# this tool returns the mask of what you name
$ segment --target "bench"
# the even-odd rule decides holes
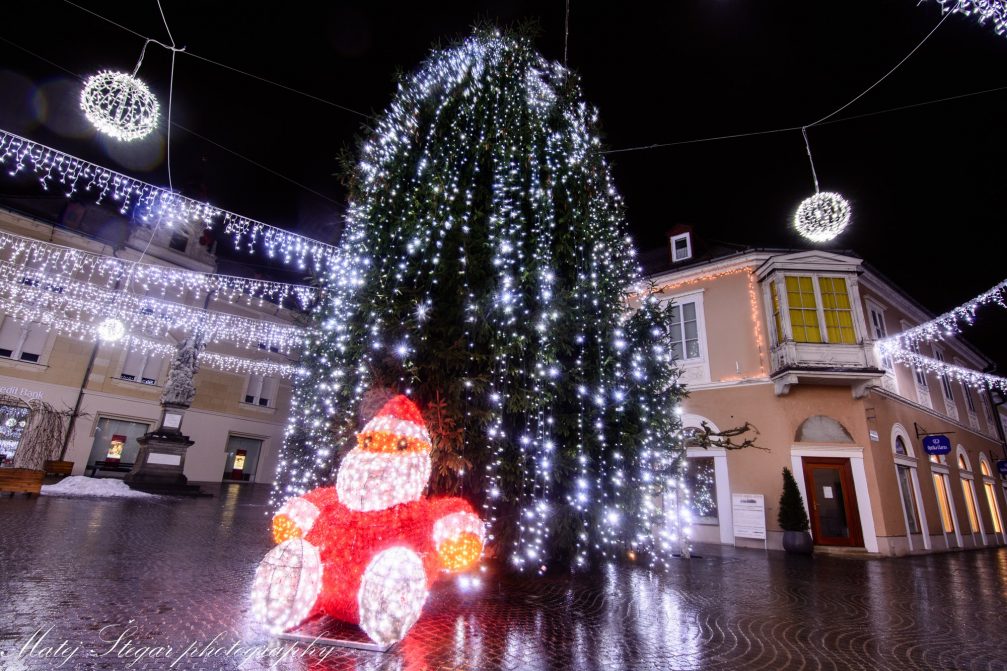
[[[129,473],[132,469],[134,464],[130,462],[110,462],[99,460],[94,462],[90,467],[90,477],[96,477],[97,471]]]
[[[62,477],[69,476],[72,472],[74,462],[59,460],[46,460],[44,462],[43,469],[47,475],[54,475]]]

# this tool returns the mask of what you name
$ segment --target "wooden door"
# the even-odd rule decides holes
[[[841,458],[805,457],[802,460],[811,516],[812,533],[815,544],[821,545],[863,547],[863,541],[855,491],[849,459]]]

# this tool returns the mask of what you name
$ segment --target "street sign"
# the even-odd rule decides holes
[[[996,464],[998,470],[1001,476],[1007,477],[1007,460],[998,460]]]
[[[951,444],[949,439],[944,435],[929,435],[922,438],[924,450],[929,455],[943,455],[948,454],[951,450]]]

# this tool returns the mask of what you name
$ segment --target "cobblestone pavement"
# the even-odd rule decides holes
[[[818,556],[812,559],[751,550],[700,548],[702,558],[676,561],[668,572],[653,574],[636,567],[608,567],[592,579],[488,579],[480,592],[464,592],[454,583],[435,588],[420,620],[403,642],[386,654],[277,642],[250,622],[248,589],[256,564],[269,547],[265,486],[224,485],[209,499],[153,502],[58,498],[0,498],[0,669],[331,669],[341,671],[632,669],[1007,669],[1007,550],[992,550],[881,561]],[[43,654],[66,654],[80,646],[68,660]]]

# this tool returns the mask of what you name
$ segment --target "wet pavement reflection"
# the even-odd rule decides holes
[[[1007,551],[1002,549],[884,560],[816,556],[808,558],[714,546],[698,548],[699,558],[676,561],[668,572],[652,573],[634,566],[602,566],[595,575],[572,578],[501,578],[490,574],[477,592],[449,583],[435,588],[418,623],[403,642],[385,654],[275,640],[250,621],[248,588],[256,565],[269,546],[266,486],[222,485],[212,499],[149,502],[58,498],[0,497],[0,669],[302,669],[344,671],[395,671],[512,669],[516,671],[659,669],[1006,669],[1007,647],[1002,633],[1007,627]],[[359,638],[358,632],[321,620],[303,630]]]

